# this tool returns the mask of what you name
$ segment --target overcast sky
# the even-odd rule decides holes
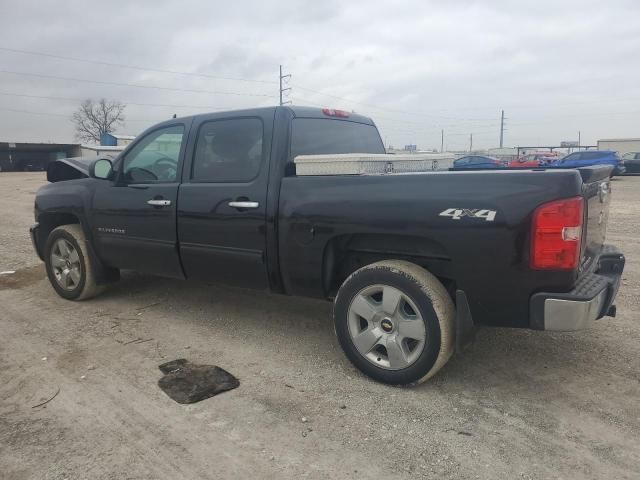
[[[577,138],[580,129],[583,145],[611,137],[640,137],[640,0],[567,0],[520,2],[505,0],[369,1],[211,1],[59,1],[55,2],[3,0],[0,4],[0,141],[72,141],[74,133],[69,117],[82,99],[106,97],[127,103],[126,124],[118,133],[137,134],[152,123],[171,117],[214,110],[273,105],[278,102],[278,65],[292,75],[289,98],[294,104],[326,106],[352,110],[374,117],[387,144],[398,147],[415,143],[421,148],[440,148],[440,130],[444,129],[448,149],[468,149],[469,134],[474,134],[474,148],[494,147],[498,145],[500,109],[506,112],[505,146],[552,144]],[[8,49],[148,68],[126,68],[16,52]],[[197,73],[202,77],[161,72],[157,70]]]

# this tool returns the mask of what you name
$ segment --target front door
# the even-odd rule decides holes
[[[143,135],[115,164],[114,182],[103,181],[96,190],[92,207],[92,231],[98,255],[105,263],[113,267],[178,278],[184,277],[180,263],[177,245],[176,222],[176,206],[184,147],[188,125],[178,123],[162,126]]]
[[[582,152],[575,152],[563,158],[559,163],[560,166],[564,168],[574,168],[582,166],[581,158]]]
[[[273,119],[266,116],[239,116],[231,118],[215,114],[195,120],[192,131],[197,133],[194,141],[190,143],[178,197],[178,232],[181,258],[187,278],[261,289],[269,287],[266,263],[266,207],[268,176],[268,158],[271,142],[271,127]]]

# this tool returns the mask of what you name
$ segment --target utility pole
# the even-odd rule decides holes
[[[291,103],[291,101],[283,101],[283,93],[291,90],[291,87],[289,87],[283,88],[283,80],[287,78],[291,79],[291,74],[283,75],[282,70],[282,65],[280,65],[279,70],[279,90],[280,106],[285,105],[283,104]]]
[[[440,151],[441,153],[444,152],[444,129],[442,129],[441,132],[441,149]]]
[[[473,135],[471,132],[470,137],[470,141],[469,152],[472,152],[473,148]]]
[[[501,110],[501,118],[500,137],[500,148],[503,148],[504,130],[504,110]]]
[[[578,148],[580,148],[581,144],[581,131],[578,131]]]

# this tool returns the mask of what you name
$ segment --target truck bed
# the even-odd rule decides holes
[[[582,178],[596,183],[609,177],[605,169],[584,169],[588,171],[550,169],[546,170],[467,171],[371,175],[296,176],[283,178],[280,195],[279,222],[279,252],[283,278],[287,292],[307,296],[327,296],[340,282],[341,278],[327,278],[326,261],[347,262],[374,258],[381,252],[388,258],[419,255],[423,266],[444,280],[448,279],[467,294],[475,321],[489,325],[529,327],[528,305],[531,295],[538,291],[569,292],[576,283],[578,275],[573,271],[535,271],[528,267],[531,216],[536,207],[548,201],[586,194],[597,199],[597,194]],[[602,234],[590,219],[588,225],[599,239],[592,244],[593,249],[602,243]],[[452,208],[463,213],[457,218],[447,214]],[[596,208],[590,201],[589,211]]]

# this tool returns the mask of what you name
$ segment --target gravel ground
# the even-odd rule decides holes
[[[599,321],[590,331],[568,334],[482,329],[471,351],[455,358],[430,382],[415,388],[394,388],[375,383],[358,373],[343,356],[333,335],[329,303],[163,279],[129,273],[98,299],[81,303],[65,302],[53,292],[30,245],[27,230],[32,220],[33,193],[45,180],[41,173],[0,174],[0,270],[18,269],[12,280],[0,279],[0,477],[8,479],[75,479],[332,478],[537,479],[640,478],[640,304],[636,289],[640,283],[640,210],[640,177],[616,178],[608,238],[625,252],[628,261],[618,301],[618,318]],[[197,363],[220,365],[240,378],[240,388],[190,406],[176,404],[157,388],[158,364],[182,357]],[[32,408],[58,392],[57,396],[44,406]]]

